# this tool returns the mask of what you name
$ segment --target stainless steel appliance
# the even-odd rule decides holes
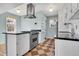
[[[38,33],[40,32],[33,30],[31,31],[30,42],[30,49],[35,48],[33,47],[37,46],[38,42]]]
[[[36,18],[35,13],[35,7],[32,3],[28,3],[30,4],[27,4],[27,12],[26,10],[27,14],[26,16],[25,14],[25,18]]]

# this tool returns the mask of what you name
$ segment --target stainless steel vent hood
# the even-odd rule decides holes
[[[71,20],[75,19],[75,20],[79,19],[79,9],[72,15]]]
[[[28,3],[30,4],[27,4],[27,12],[26,10],[27,14],[26,12],[27,15],[25,15],[25,18],[36,18],[35,13],[35,7],[32,3]]]

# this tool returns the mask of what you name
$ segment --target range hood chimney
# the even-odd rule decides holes
[[[30,4],[27,4],[27,12],[26,10],[27,14],[26,12],[27,15],[25,15],[25,18],[32,18],[30,19],[35,18],[36,18],[35,13],[35,7],[32,3],[28,3]]]

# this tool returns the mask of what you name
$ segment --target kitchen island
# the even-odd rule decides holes
[[[19,33],[2,33],[6,35],[6,55],[9,56],[20,56],[24,54],[30,50],[31,49],[35,47],[38,43],[38,35],[41,30],[33,30],[29,31],[23,31]],[[32,40],[34,43],[32,45]],[[31,39],[34,38],[34,40]],[[36,36],[31,36],[34,35]],[[36,39],[36,37],[37,37],[37,38]],[[32,46],[32,47],[31,48],[31,46]]]
[[[55,56],[79,56],[79,39],[74,37],[75,38],[71,37],[56,37],[55,40]]]

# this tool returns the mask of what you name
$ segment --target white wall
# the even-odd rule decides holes
[[[28,18],[24,19],[22,16],[21,18],[21,31],[27,31],[31,29],[31,26],[33,26],[32,21],[32,19],[26,19]]]
[[[73,19],[70,21],[74,26],[75,29],[77,24],[77,28],[76,31],[78,31],[79,33],[79,19]]]
[[[1,34],[6,31],[6,16],[14,16],[16,18],[17,24],[17,32],[20,32],[20,16],[19,16],[6,12],[7,13],[0,14],[0,41],[1,45],[3,42],[4,44],[6,40],[5,39],[5,34]]]
[[[43,18],[41,13],[37,13],[36,16],[36,18],[34,19],[24,18],[24,16],[21,17],[21,31],[25,31],[33,29],[41,29],[41,21]],[[34,24],[37,23],[36,25]]]
[[[69,20],[67,19],[66,18],[66,6],[63,7],[63,8],[58,11],[58,31],[69,31],[68,27],[67,27],[63,24]]]
[[[41,31],[39,38],[39,42],[40,42],[44,41],[46,34],[46,17],[43,13],[39,12],[37,13],[36,14],[36,18],[34,19],[24,18],[24,16],[21,17],[21,31],[28,31],[33,30],[36,29],[34,30],[40,29]],[[36,23],[38,24],[35,24]]]
[[[79,40],[79,19],[71,19],[70,21],[73,25],[74,30],[75,34],[75,38],[78,38]],[[70,29],[71,29],[71,28],[70,27]]]

